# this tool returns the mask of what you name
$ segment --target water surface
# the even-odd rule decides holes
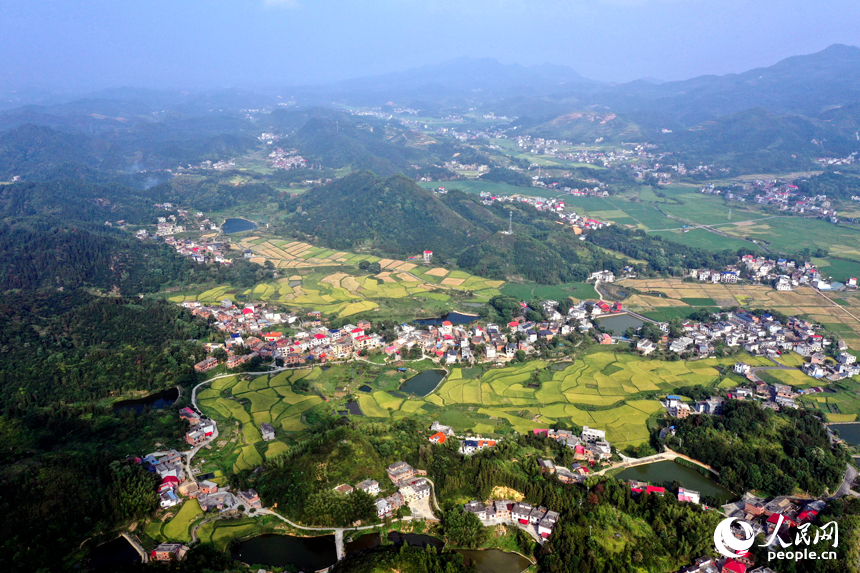
[[[626,329],[632,327],[637,330],[645,322],[629,314],[620,314],[618,315],[603,315],[596,317],[600,325],[612,334],[618,336],[623,335]]]
[[[854,445],[860,444],[860,422],[856,422],[854,423],[848,423],[830,424],[829,428],[834,431],[838,431],[838,436],[849,444]]]
[[[171,388],[139,399],[125,400],[117,402],[113,405],[113,410],[118,411],[129,410],[134,411],[139,414],[143,412],[145,408],[156,409],[164,409],[170,407],[179,398],[179,391],[175,388]]]
[[[119,569],[121,565],[128,565],[142,563],[140,555],[130,543],[123,537],[121,536],[113,540],[99,545],[92,550],[87,568],[95,570],[110,570]]]
[[[657,486],[668,486],[674,481],[678,482],[684,487],[717,499],[722,503],[728,503],[737,497],[725,488],[701,474],[697,471],[672,461],[659,461],[652,463],[629,468],[614,476],[619,480],[631,480],[642,481]]]
[[[240,218],[227,218],[222,226],[222,233],[229,234],[252,230],[257,228],[257,225],[250,221]]]
[[[428,370],[420,373],[404,382],[398,390],[410,394],[414,394],[420,396],[425,396],[431,393],[439,384],[446,374],[445,370]]]
[[[521,573],[531,565],[530,561],[521,555],[514,553],[509,553],[498,549],[478,550],[471,550],[457,549],[456,552],[464,556],[464,563],[466,566],[475,565],[478,573]]]
[[[251,565],[264,565],[272,567],[285,567],[292,566],[304,571],[314,571],[328,567],[337,562],[335,540],[333,535],[314,537],[296,537],[287,535],[265,534],[241,542],[236,550],[232,553],[233,558]]]

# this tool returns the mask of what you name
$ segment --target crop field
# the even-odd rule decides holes
[[[167,541],[191,542],[190,527],[197,517],[203,513],[201,507],[196,499],[190,499],[183,504],[176,515],[161,527],[161,537]]]
[[[258,521],[253,518],[247,518],[236,520],[220,520],[207,523],[201,526],[198,532],[198,537],[202,543],[211,543],[220,551],[225,551],[231,540],[262,531]]]
[[[275,427],[276,433],[300,431],[308,427],[304,420],[308,412],[324,402],[317,392],[315,384],[322,370],[318,369],[283,372],[273,377],[263,376],[247,380],[241,379],[237,376],[216,380],[208,387],[198,393],[198,402],[203,413],[221,423],[239,423],[240,446],[233,456],[232,468],[235,472],[261,465],[264,459],[273,457],[286,450],[286,445],[281,441],[263,442],[260,430],[260,423],[270,423]],[[293,391],[292,383],[305,378],[312,382],[311,391],[306,393]]]
[[[548,299],[558,301],[570,297],[579,300],[597,300],[599,297],[592,284],[588,283],[566,283],[558,285],[540,285],[533,283],[507,283],[502,287],[501,292],[506,295],[513,296],[522,300],[530,300],[534,298]]]
[[[243,289],[222,285],[197,293],[175,295],[168,298],[173,302],[199,302],[216,305],[226,298],[236,301],[260,301],[318,310],[326,314],[346,317],[389,309],[400,314],[410,309],[444,313],[455,308],[449,303],[452,297],[446,293],[472,292],[470,301],[481,302],[499,294],[504,281],[490,280],[459,271],[419,266],[413,263],[321,249],[305,243],[264,240],[261,244],[257,239],[242,245],[264,255],[280,268],[287,259],[274,257],[290,257],[292,273],[288,276],[257,284],[253,288]],[[342,271],[344,265],[355,265],[362,260],[377,262],[384,268],[378,275],[355,275]]]
[[[542,361],[534,361],[514,366],[486,370],[454,368],[433,393],[423,398],[415,396],[403,397],[392,393],[397,386],[386,382],[385,374],[380,374],[369,393],[357,392],[357,398],[364,416],[371,419],[386,419],[417,416],[429,422],[436,419],[461,431],[488,434],[502,431],[506,428],[522,432],[549,427],[559,422],[570,422],[607,430],[609,440],[621,448],[638,445],[648,439],[647,419],[663,410],[657,398],[682,386],[699,384],[707,386],[715,386],[720,378],[716,366],[731,366],[739,359],[754,365],[769,365],[766,359],[747,356],[686,362],[669,362],[616,353],[611,349],[599,348],[559,370]],[[329,386],[325,378],[344,376],[333,368],[320,375],[319,384]],[[282,415],[293,416],[300,429],[300,416],[287,410]],[[529,383],[536,378],[542,380],[539,388],[529,387]]]
[[[697,308],[690,302],[701,302],[704,298],[713,301],[719,308],[729,308],[733,306],[774,309],[788,315],[799,315],[821,324],[831,332],[840,336],[854,351],[860,351],[860,317],[860,299],[857,292],[821,293],[811,288],[801,287],[794,291],[778,291],[766,285],[741,285],[696,283],[684,282],[680,279],[628,279],[619,282],[620,286],[632,287],[645,294],[635,294],[625,300],[625,305],[636,311],[656,320],[666,320],[675,316],[684,317]]]

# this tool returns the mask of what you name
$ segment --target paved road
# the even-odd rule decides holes
[[[640,458],[626,458],[626,461],[612,465],[590,475],[602,475],[607,471],[618,468],[626,468],[633,467],[658,461],[671,461],[680,458],[705,468],[716,475],[720,475],[716,470],[704,463],[679,453],[673,451],[667,448],[666,452]]]
[[[141,557],[142,563],[148,563],[149,555],[138,542],[136,538],[132,537],[128,532],[124,532],[120,535],[123,537],[131,544]]]
[[[338,560],[342,560],[345,555],[343,536],[344,532],[349,531],[360,531],[373,529],[379,527],[379,524],[365,526],[344,528],[322,527],[306,526],[300,525],[291,521],[285,517],[271,510],[264,508],[256,512],[254,516],[267,515],[271,515],[278,518],[297,529],[308,531],[327,532],[333,532],[335,536],[337,556]],[[412,517],[408,516],[394,521],[411,521]]]
[[[858,474],[857,470],[849,464],[846,464],[846,471],[844,475],[843,481],[839,488],[831,499],[839,498],[851,494],[851,487]]]

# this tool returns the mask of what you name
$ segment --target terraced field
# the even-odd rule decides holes
[[[506,419],[515,430],[522,432],[550,426],[560,421],[567,421],[607,430],[609,440],[621,447],[638,444],[648,439],[647,418],[663,409],[655,398],[681,386],[698,384],[713,385],[720,376],[715,366],[732,364],[738,359],[711,359],[693,362],[665,362],[609,351],[601,351],[586,355],[583,359],[555,372],[536,389],[527,387],[534,374],[545,370],[547,363],[537,361],[518,366],[489,371],[479,378],[464,378],[460,370],[454,369],[435,394],[427,397],[427,401],[443,407],[478,406],[477,413],[488,415],[490,420]],[[747,355],[741,359],[757,365],[762,360]],[[469,430],[480,431],[475,423]]]
[[[216,380],[207,388],[198,393],[198,402],[204,413],[221,423],[239,424],[240,440],[227,457],[232,460],[233,472],[253,468],[262,464],[263,460],[286,450],[286,443],[281,441],[263,442],[259,424],[270,423],[275,427],[276,433],[300,431],[308,427],[304,420],[307,412],[325,401],[313,391],[307,393],[295,392],[291,385],[301,379],[316,380],[322,371],[316,369],[285,372],[271,378],[267,375],[247,380],[232,377]]]
[[[241,241],[242,248],[249,248],[264,256],[259,262],[269,259],[279,268],[294,269],[289,276],[261,283],[249,289],[241,289],[223,285],[200,292],[171,296],[170,300],[177,303],[194,301],[211,304],[220,302],[224,299],[269,302],[303,308],[312,308],[326,314],[344,317],[365,313],[404,299],[415,299],[411,306],[437,306],[450,300],[452,296],[444,292],[470,291],[478,303],[499,294],[504,281],[493,281],[458,271],[420,266],[413,263],[321,249],[305,243],[264,240],[252,238]],[[376,275],[352,275],[337,269],[347,265],[356,265],[363,260],[379,263],[384,270]],[[328,273],[325,267],[332,267]]]
[[[662,409],[657,398],[686,385],[716,385],[719,375],[716,366],[731,366],[739,359],[753,365],[768,365],[765,359],[747,356],[684,362],[665,362],[600,348],[567,366],[536,361],[515,366],[487,370],[454,368],[436,390],[424,398],[400,394],[379,380],[370,392],[356,392],[359,405],[365,417],[383,420],[417,416],[428,423],[437,419],[459,431],[489,434],[513,430],[523,432],[569,422],[607,430],[608,439],[621,448],[648,440],[647,420]],[[332,377],[345,375],[334,367],[326,373],[320,369],[298,371],[243,381],[234,379],[218,380],[217,385],[200,393],[200,402],[205,412],[221,420],[231,419],[241,424],[242,443],[238,444],[233,462],[235,471],[253,466],[287,448],[282,442],[262,443],[258,429],[259,423],[272,421],[278,431],[292,432],[306,429],[305,415],[323,401],[317,395],[293,392],[292,383],[307,377],[313,387],[327,393],[334,383]],[[340,400],[318,410],[321,415],[345,408]],[[538,388],[528,386],[535,379],[541,380]]]

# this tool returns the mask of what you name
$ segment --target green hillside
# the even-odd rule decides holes
[[[472,273],[494,279],[516,276],[546,284],[584,280],[592,267],[606,257],[579,240],[570,228],[559,224],[554,217],[521,203],[487,206],[481,204],[474,197],[458,191],[438,195],[420,187],[405,177],[380,178],[367,172],[353,174],[325,186],[316,192],[295,198],[289,205],[291,215],[285,219],[288,231],[300,233],[332,249],[347,250],[370,250],[397,257],[417,254],[428,248],[443,263],[453,262]],[[511,211],[515,220],[513,235],[499,233],[507,228]]]

